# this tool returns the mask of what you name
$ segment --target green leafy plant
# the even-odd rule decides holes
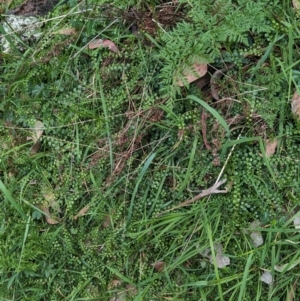
[[[43,36],[19,51],[17,43],[11,53],[0,52],[0,142],[2,146],[0,166],[0,189],[3,200],[0,204],[0,299],[7,300],[165,300],[279,300],[292,295],[298,277],[294,272],[298,264],[298,228],[293,224],[299,208],[299,127],[291,112],[289,102],[298,85],[298,14],[288,1],[206,1],[182,0],[173,4],[162,1],[117,1],[113,5],[105,1],[80,4],[70,2],[59,6],[44,19]],[[195,74],[195,63],[202,63],[208,70],[203,77],[189,83],[185,76],[188,67]],[[260,280],[264,272],[275,281],[268,284]],[[253,231],[260,236],[261,244],[253,242]],[[97,46],[89,47],[96,40],[101,42]],[[221,194],[212,189],[217,184]]]

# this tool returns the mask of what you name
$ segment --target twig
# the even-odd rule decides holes
[[[201,191],[201,193],[200,193],[191,199],[188,200],[176,206],[174,209],[176,208],[183,207],[189,205],[206,196],[209,195],[213,194],[226,193],[228,192],[228,189],[226,187],[225,190],[218,190],[219,187],[226,182],[226,179],[225,179],[216,183],[211,187],[205,190]]]

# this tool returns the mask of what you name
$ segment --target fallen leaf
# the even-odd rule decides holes
[[[294,225],[296,229],[300,229],[300,216],[297,216],[293,221]]]
[[[274,269],[278,272],[288,271],[292,269],[299,264],[300,264],[300,258],[299,258],[292,263],[289,263],[281,265],[282,266],[276,265],[275,265]]]
[[[273,279],[272,275],[269,271],[265,271],[262,275],[260,279],[263,282],[269,285],[271,285],[273,283]]]
[[[77,32],[75,28],[64,28],[62,29],[61,29],[53,33],[53,34],[57,34],[70,35],[76,34]]]
[[[27,137],[27,140],[32,140],[34,143],[35,144],[31,147],[30,154],[34,154],[37,153],[40,147],[40,138],[42,135],[45,128],[44,129],[44,125],[41,121],[37,120],[35,123],[34,127],[32,128],[32,132],[31,136]]]
[[[219,268],[223,268],[230,264],[230,258],[226,256],[223,255],[223,248],[221,244],[219,243],[215,243],[214,245],[214,249],[216,253],[216,258],[215,256],[217,267]],[[210,255],[211,251],[210,249],[206,249],[203,253],[199,253],[203,256],[208,258],[209,259],[211,264],[214,264],[214,260],[212,256]]]
[[[156,271],[161,272],[163,271],[165,266],[165,262],[161,261],[158,261],[152,264],[152,265]]]
[[[47,223],[52,225],[57,224],[61,221],[57,218],[52,216],[50,212],[49,207],[46,205],[44,205],[39,208],[45,213],[45,218]]]
[[[0,3],[6,5],[8,8],[10,4],[11,4],[12,0],[0,0]]]
[[[89,206],[88,205],[86,206],[79,211],[73,218],[75,220],[77,220],[78,217],[80,217],[84,216],[87,211],[89,210]]]
[[[293,96],[291,102],[291,108],[292,112],[297,120],[300,120],[300,96],[298,92],[296,91]]]
[[[195,62],[192,66],[188,66],[184,68],[183,72],[179,75],[176,76],[176,83],[181,87],[185,85],[185,83],[179,78],[185,78],[186,82],[190,83],[200,78],[206,74],[208,69],[207,64],[203,63]]]
[[[288,295],[287,301],[293,301],[296,294],[296,289],[298,280],[298,276],[294,283],[289,292]]]
[[[276,139],[267,139],[266,142],[266,156],[268,157],[272,156],[275,152],[278,142],[278,140]]]
[[[126,292],[131,296],[133,296],[137,294],[137,292],[138,292],[136,287],[130,284],[127,284],[126,287]]]
[[[228,265],[230,265],[230,258],[226,256],[221,255],[217,255],[216,258],[217,267],[220,268],[224,268]],[[213,263],[213,261],[211,258],[210,262]]]
[[[43,123],[40,121],[38,119],[35,123],[33,130],[33,132],[32,137],[34,142],[38,142],[37,141],[42,135],[45,128]]]
[[[112,288],[120,286],[122,283],[122,281],[118,279],[114,279],[110,282],[109,287],[111,287]]]
[[[45,200],[46,200],[46,204],[43,204],[40,208],[45,214],[46,222],[51,225],[58,224],[60,221],[61,220],[50,213],[50,207],[56,212],[61,212],[59,206],[56,201],[55,196],[53,192],[50,188],[46,187],[45,186],[42,190],[42,194]]]
[[[118,54],[120,53],[116,45],[111,41],[106,39],[106,40],[99,39],[95,39],[88,44],[88,48],[90,49],[94,49],[98,48],[102,46],[103,47],[109,48],[112,51]]]
[[[300,1],[298,0],[292,0],[292,2],[293,6],[296,10],[300,8]]]
[[[264,242],[261,232],[257,231],[252,231],[250,235],[250,236],[252,242],[255,247],[261,246]],[[260,222],[259,221],[255,221],[250,224],[250,229],[248,230],[251,230],[251,228],[256,228],[260,226]]]

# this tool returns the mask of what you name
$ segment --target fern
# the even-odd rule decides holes
[[[266,13],[268,2],[266,1],[251,3],[244,1],[238,1],[238,9],[233,1],[224,0],[214,1],[208,1],[204,0],[198,1],[189,1],[190,5],[187,15],[191,22],[185,22],[179,23],[173,31],[163,34],[162,39],[164,46],[158,56],[165,63],[161,73],[162,81],[164,85],[171,83],[175,72],[179,71],[178,66],[184,67],[190,64],[196,56],[199,62],[211,63],[221,57],[220,51],[224,47],[230,49],[237,47],[249,47],[249,36],[253,36],[263,34],[270,34],[272,30],[270,23],[272,16]]]

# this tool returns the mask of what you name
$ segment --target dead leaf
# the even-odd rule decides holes
[[[182,73],[181,77],[185,78],[186,82],[190,83],[200,78],[206,74],[208,69],[207,64],[203,63],[200,63],[196,62],[191,66],[185,67]],[[183,81],[181,80],[179,75],[177,75],[176,79],[176,83],[181,87],[185,85]]]
[[[54,34],[58,34],[69,35],[73,35],[77,33],[76,29],[74,28],[65,28],[61,29],[53,33]]]
[[[40,209],[45,213],[46,222],[49,224],[54,225],[54,224],[58,224],[60,221],[61,220],[57,218],[52,216],[50,212],[49,207],[46,205],[42,205]]]
[[[86,206],[79,211],[73,218],[75,220],[77,220],[78,217],[80,217],[84,216],[87,211],[89,210],[89,206],[88,205]]]
[[[50,207],[56,212],[61,212],[59,206],[56,201],[55,196],[51,188],[45,187],[43,188],[42,189],[42,194],[45,200],[46,200],[46,204],[43,204],[40,208],[45,214],[46,222],[51,225],[58,224],[60,221],[61,220],[50,213]]]
[[[275,152],[278,142],[278,140],[276,139],[270,140],[272,139],[267,139],[266,142],[266,157],[268,157],[272,156]]]
[[[223,249],[222,244],[218,243],[216,243],[215,242],[214,247],[216,254],[216,258],[215,256],[217,267],[220,268],[224,268],[228,265],[230,265],[230,258],[226,256],[223,255]],[[210,255],[211,251],[210,249],[206,249],[201,255],[208,258],[209,259],[211,264],[214,264],[214,260],[212,256]]]
[[[27,137],[27,140],[31,140],[35,143],[39,140],[42,135],[45,128],[43,123],[41,121],[37,120],[35,123],[34,127],[32,129],[32,133],[30,137]]]
[[[281,265],[275,265],[274,268],[276,271],[281,273],[281,272],[285,271],[285,272],[290,270],[294,268],[296,266],[300,264],[300,258],[297,259],[291,263],[289,263]]]
[[[293,221],[295,228],[296,229],[300,229],[300,216],[297,216]]]
[[[216,253],[216,259],[217,267],[219,268],[223,268],[230,264],[230,258],[226,256],[223,255],[223,249],[222,244],[218,243],[215,243],[214,246]],[[211,258],[210,262],[213,263],[213,258]]]
[[[132,296],[136,295],[138,292],[136,287],[130,284],[127,284],[126,286],[126,290],[129,295]]]
[[[264,242],[261,232],[257,231],[252,231],[250,235],[251,240],[254,246],[256,247],[261,246]],[[251,230],[251,228],[256,228],[260,226],[261,225],[259,221],[255,221],[250,224],[250,229],[248,230]]]
[[[109,287],[112,288],[117,287],[121,285],[122,283],[122,281],[118,279],[114,279],[110,282]]]
[[[297,11],[300,7],[300,1],[298,0],[292,0],[293,6]]]
[[[48,205],[53,209],[58,212],[60,212],[60,209],[56,201],[55,196],[55,195],[52,189],[48,187],[43,187],[41,192],[44,198],[47,202]]]
[[[161,272],[163,271],[165,266],[165,262],[161,261],[158,261],[152,264],[152,265],[156,271]]]
[[[296,289],[298,280],[298,276],[294,283],[289,292],[288,295],[287,301],[293,301],[296,294]]]
[[[297,120],[300,120],[300,96],[297,91],[296,91],[293,96],[291,102],[291,110]]]
[[[3,4],[7,6],[8,8],[10,4],[11,4],[12,0],[0,0],[0,4]]]
[[[269,271],[265,271],[262,275],[260,279],[263,282],[269,285],[271,285],[273,283],[273,279],[272,275]]]
[[[37,120],[35,123],[34,127],[32,128],[32,132],[31,136],[27,137],[27,140],[32,140],[34,143],[35,144],[31,147],[30,154],[34,154],[37,153],[40,147],[40,138],[42,135],[45,128],[44,129],[44,125],[41,121]]]
[[[224,268],[228,265],[230,265],[230,258],[226,256],[218,255],[217,254],[216,259],[217,267],[220,268]],[[210,262],[213,263],[213,259],[211,259]]]
[[[88,44],[88,48],[90,49],[94,49],[98,48],[102,46],[103,47],[109,48],[112,51],[118,54],[120,53],[116,45],[111,41],[106,39],[106,40],[99,39],[95,39]]]

